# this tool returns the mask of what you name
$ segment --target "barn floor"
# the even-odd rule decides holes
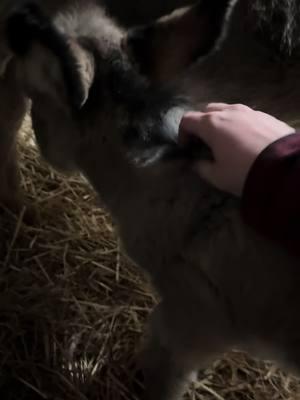
[[[24,222],[23,212],[16,218],[8,214],[1,214],[0,241],[2,255],[0,282],[0,398],[4,400],[32,400],[39,399],[62,400],[120,400],[139,399],[133,389],[139,386],[133,382],[133,371],[134,357],[139,345],[147,316],[156,302],[151,289],[136,268],[123,257],[109,217],[97,204],[95,197],[81,177],[63,177],[54,172],[41,161],[32,142],[30,124],[26,120],[20,145],[20,155],[22,163],[22,180],[28,202],[35,208],[36,217],[29,225]],[[187,399],[224,400],[253,400],[300,399],[300,381],[285,375],[274,366],[250,359],[247,355],[234,351],[215,362],[208,370],[200,372],[198,381],[187,395]]]

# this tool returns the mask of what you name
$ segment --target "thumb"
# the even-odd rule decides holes
[[[201,162],[197,162],[194,166],[194,171],[203,179],[214,185],[215,185],[216,178],[215,169],[215,163],[211,161],[199,161]]]
[[[187,112],[182,118],[179,127],[179,139],[181,142],[185,142],[188,136],[191,135],[197,136],[199,138],[203,140],[208,144],[208,136],[210,136],[206,133],[207,129],[203,129],[203,117],[205,114],[201,112],[197,112],[193,111],[191,112]]]

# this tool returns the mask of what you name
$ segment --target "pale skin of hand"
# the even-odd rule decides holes
[[[179,130],[179,137],[183,142],[188,139],[188,135],[194,135],[201,139],[209,146],[213,153],[214,161],[200,161],[195,164],[195,168],[202,178],[206,180],[221,190],[231,193],[237,196],[241,196],[250,169],[257,157],[267,146],[281,138],[290,134],[295,133],[295,129],[283,122],[269,115],[240,104],[231,105],[223,103],[210,103],[203,112],[194,111],[186,113],[182,119]]]

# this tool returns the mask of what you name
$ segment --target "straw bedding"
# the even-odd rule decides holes
[[[154,292],[139,270],[123,256],[112,222],[88,185],[80,176],[65,177],[53,171],[41,160],[33,142],[29,118],[27,118],[21,131],[19,147],[20,151],[22,182],[28,204],[34,211],[34,219],[27,223],[25,208],[17,217],[4,210],[0,215],[0,399],[7,400],[137,400],[140,384],[134,379],[134,361],[142,339],[147,317],[156,302]],[[198,380],[190,389],[186,399],[195,400],[300,400],[300,380],[287,375],[270,363],[259,362],[240,352],[234,351],[218,360],[206,370],[199,372]],[[120,0],[110,0],[111,8],[119,8]]]
[[[155,304],[156,298],[150,286],[137,268],[122,255],[119,242],[110,219],[85,181],[79,176],[62,177],[41,160],[33,142],[29,118],[26,119],[20,137],[20,150],[22,181],[28,204],[34,209],[35,217],[30,223],[25,222],[25,209],[17,217],[5,212],[1,212],[0,237],[1,264],[0,285],[0,398],[6,400],[31,400],[40,399],[63,400],[121,400],[138,399],[139,383],[134,380],[134,359],[140,345],[147,316]],[[300,399],[300,382],[295,378],[286,375],[270,363],[258,362],[236,351],[225,355],[206,370],[199,372],[199,378],[187,395],[187,399],[230,400]]]

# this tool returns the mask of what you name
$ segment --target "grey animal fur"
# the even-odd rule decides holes
[[[23,121],[26,112],[28,108],[28,101],[19,85],[15,75],[15,63],[13,55],[7,45],[4,33],[5,22],[7,18],[14,10],[27,3],[27,0],[2,0],[0,4],[0,91],[1,95],[0,104],[0,175],[1,179],[0,192],[0,204],[18,213],[24,207],[24,200],[20,189],[18,160],[16,148],[16,136]],[[152,12],[156,16],[160,15],[163,11],[175,5],[182,5],[185,0],[171,0],[162,6],[160,0],[149,1],[132,0],[126,3],[122,0],[98,0],[98,4],[104,5],[118,15],[119,19],[128,24],[133,21],[139,22],[147,20]],[[36,0],[36,3],[49,15],[56,15],[58,11],[67,6],[75,6],[83,1],[73,0]],[[86,24],[85,29],[89,26],[90,22],[82,19],[81,24]]]
[[[152,317],[150,338],[143,357],[146,380],[146,398],[150,400],[179,399],[193,371],[207,364],[213,357],[235,346],[262,356],[273,357],[292,368],[299,368],[300,356],[300,324],[298,308],[300,303],[300,274],[299,263],[280,248],[245,226],[240,218],[238,201],[216,190],[198,178],[191,170],[189,161],[180,156],[169,161],[159,157],[146,164],[132,159],[132,148],[148,158],[148,150],[157,149],[177,150],[174,138],[165,135],[165,127],[173,111],[213,100],[247,102],[284,117],[296,114],[299,97],[298,85],[300,76],[296,66],[291,66],[283,78],[274,63],[268,62],[265,52],[244,33],[244,41],[236,33],[239,25],[235,24],[239,10],[233,16],[233,24],[225,41],[218,52],[207,59],[177,85],[192,97],[192,102],[152,86],[136,73],[121,48],[122,30],[91,0],[81,8],[61,10],[54,20],[55,30],[67,36],[75,58],[74,68],[80,67],[80,79],[86,82],[88,95],[80,110],[72,110],[69,104],[62,66],[63,60],[34,40],[29,52],[17,59],[19,80],[33,100],[32,115],[36,137],[43,155],[55,166],[66,171],[79,170],[85,175],[102,198],[116,222],[126,252],[151,278],[162,299]],[[90,21],[88,33],[85,24],[81,31],[81,20]],[[87,80],[82,64],[92,73]]]
[[[28,101],[16,78],[16,64],[12,53],[7,45],[4,32],[6,19],[13,11],[17,7],[21,6],[26,1],[22,0],[2,0],[0,6],[0,92],[1,96],[0,101],[0,176],[1,180],[0,191],[0,204],[8,208],[14,212],[20,212],[24,205],[24,201],[20,186],[20,181],[17,152],[16,149],[16,136],[21,126],[28,107]],[[48,11],[54,11],[56,5],[61,2],[53,0],[42,3],[49,6]],[[29,218],[31,213],[25,213]]]
[[[243,1],[227,1],[227,3],[235,3],[227,28],[227,34],[218,51],[208,57],[199,50],[205,42],[205,32],[202,27],[211,25],[209,19],[197,10],[203,2],[197,2],[194,9],[185,8],[177,10],[147,26],[129,31],[129,38],[135,37],[139,40],[131,40],[126,44],[133,60],[147,76],[161,84],[168,83],[177,85],[181,93],[187,93],[199,107],[210,101],[222,101],[230,103],[243,103],[271,114],[286,121],[293,121],[299,118],[300,91],[298,90],[300,78],[299,61],[299,52],[300,8],[297,0],[285,0],[281,2],[264,0],[245,0]],[[195,62],[195,55],[199,58],[199,62]]]

